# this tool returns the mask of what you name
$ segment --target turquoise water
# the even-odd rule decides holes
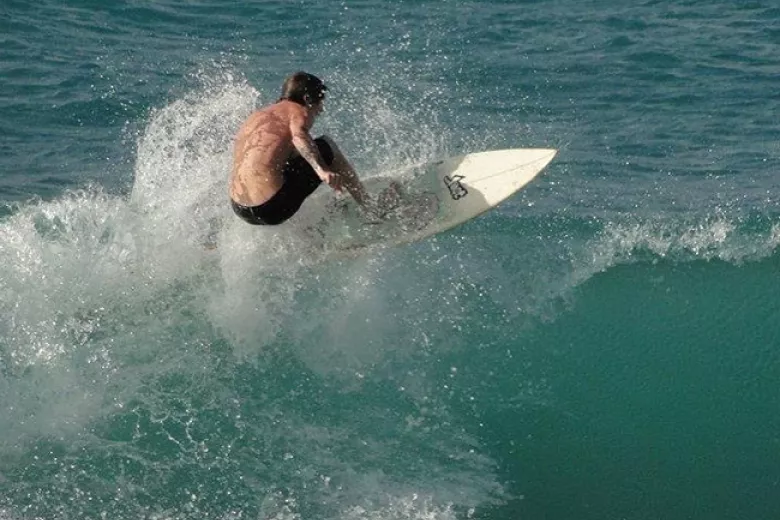
[[[777,179],[780,150],[780,9],[772,2],[643,1],[630,5],[596,0],[498,1],[214,2],[3,2],[0,15],[0,519],[437,519],[531,520],[780,519],[780,277],[780,183]],[[422,243],[348,260],[324,262],[305,238],[303,221],[278,229],[250,228],[233,217],[225,203],[232,134],[252,108],[275,99],[284,76],[300,68],[321,75],[331,87],[326,114],[314,129],[336,138],[364,176],[378,175],[454,154],[505,147],[555,147],[561,153],[534,184],[490,214]],[[220,247],[214,252],[200,247],[213,229]]]

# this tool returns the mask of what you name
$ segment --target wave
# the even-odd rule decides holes
[[[427,395],[431,383],[413,371],[398,379],[390,366],[418,355],[419,332],[402,348],[392,349],[397,337],[382,337],[380,330],[396,330],[375,287],[383,259],[319,265],[301,233],[305,222],[279,230],[249,228],[229,216],[224,195],[230,140],[236,127],[257,102],[258,93],[241,81],[225,78],[154,113],[139,138],[134,183],[129,198],[110,195],[97,186],[67,193],[52,201],[37,200],[13,206],[0,222],[0,282],[2,323],[0,327],[0,394],[4,395],[0,433],[0,510],[35,512],[37,516],[68,518],[105,514],[124,517],[159,515],[173,518],[226,513],[296,518],[310,510],[322,517],[366,518],[389,514],[452,519],[454,507],[468,507],[501,495],[490,458],[478,452],[475,436],[462,430],[446,405]],[[407,451],[415,454],[414,460],[397,464]],[[76,493],[83,498],[78,504],[67,500]]]
[[[483,440],[482,417],[529,407],[550,407],[549,384],[527,368],[527,349],[538,340],[543,350],[560,348],[549,324],[565,324],[583,303],[597,310],[602,293],[618,282],[614,297],[632,300],[654,294],[645,282],[666,275],[680,288],[690,270],[728,268],[736,284],[743,273],[755,280],[775,261],[780,229],[774,216],[750,215],[568,217],[567,212],[521,213],[510,203],[485,217],[426,242],[350,260],[324,261],[306,240],[303,221],[280,230],[247,227],[231,216],[224,202],[230,139],[238,124],[257,102],[258,93],[239,78],[221,78],[153,113],[139,138],[133,188],[129,198],[112,195],[95,186],[54,199],[14,205],[0,221],[0,315],[0,394],[4,396],[0,432],[0,509],[29,511],[43,517],[120,516],[194,517],[453,518],[510,499],[494,454]],[[401,169],[441,155],[440,133],[414,127],[414,120],[385,108],[369,135],[375,135],[371,157],[375,172]],[[381,131],[388,126],[415,145],[395,142]],[[702,291],[698,285],[678,301],[679,307]],[[569,325],[561,333],[569,342],[578,329]]]

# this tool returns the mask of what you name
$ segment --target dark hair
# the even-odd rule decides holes
[[[323,82],[314,75],[301,71],[293,74],[286,79],[282,87],[282,92],[280,100],[288,100],[305,106],[309,106],[323,99],[324,99],[327,88]]]

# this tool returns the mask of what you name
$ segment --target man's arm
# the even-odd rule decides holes
[[[307,129],[305,125],[305,118],[294,114],[290,121],[290,129],[292,136],[292,143],[301,156],[310,164],[315,172],[322,181],[335,190],[342,191],[342,179],[337,173],[332,171],[323,161],[318,149]]]
[[[291,121],[291,126],[292,142],[295,148],[302,157],[311,165],[315,172],[323,181],[327,182],[326,176],[331,173],[328,167],[323,161],[318,149],[307,129],[304,127],[304,118],[293,117]]]

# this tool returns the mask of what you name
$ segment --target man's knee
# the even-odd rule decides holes
[[[317,138],[320,139],[326,142],[330,147],[335,149],[336,145],[332,138],[326,134],[321,135]]]
[[[344,161],[345,159],[343,154],[331,137],[327,135],[323,135],[318,138],[323,140],[329,147],[332,153],[335,160],[338,161]]]
[[[325,164],[332,168],[336,158],[336,154],[334,150],[334,146],[325,136],[321,136],[314,139],[314,143],[318,149],[319,153]]]

